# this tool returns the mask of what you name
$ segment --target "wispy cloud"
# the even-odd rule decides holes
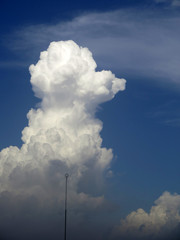
[[[166,4],[166,6],[175,7],[180,7],[180,1],[178,0],[153,0],[158,4]]]
[[[5,42],[13,51],[26,55],[26,59],[36,59],[38,52],[45,49],[51,41],[72,39],[82,46],[86,46],[92,51],[99,66],[104,66],[120,72],[126,77],[131,77],[135,78],[160,80],[163,84],[168,83],[180,84],[180,47],[179,43],[180,35],[180,18],[178,14],[167,12],[147,10],[141,12],[134,9],[122,10],[111,12],[84,14],[66,22],[60,22],[54,25],[45,24],[28,26],[18,30],[9,37]]]
[[[156,107],[153,107],[152,111],[147,114],[147,116],[153,119],[159,123],[161,124],[170,126],[175,127],[180,127],[180,116],[179,105],[179,101],[172,100],[170,101],[167,99],[165,103],[163,104],[158,105],[158,103]]]
[[[168,119],[163,122],[167,125],[171,126],[180,127],[180,116],[179,118],[169,119]]]
[[[27,67],[27,64],[25,62],[19,61],[3,61],[5,62],[1,61],[0,62],[0,68],[6,69],[7,68],[13,68],[22,67],[20,68],[24,67]]]

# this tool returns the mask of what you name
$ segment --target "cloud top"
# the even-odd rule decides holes
[[[74,101],[80,101],[87,105],[91,103],[91,106],[96,103],[97,104],[112,99],[119,90],[124,90],[124,80],[115,78],[114,74],[108,71],[95,72],[96,64],[90,51],[86,48],[79,47],[74,41],[68,41],[64,42],[52,42],[47,51],[41,52],[40,59],[36,65],[30,65],[31,81],[35,92],[38,97],[42,98],[42,105],[45,106],[51,104],[51,107],[57,104],[62,107],[64,103],[69,104],[73,104]]]

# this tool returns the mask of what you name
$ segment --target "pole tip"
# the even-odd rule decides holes
[[[69,176],[68,172],[67,174],[66,172],[65,177],[68,178]]]

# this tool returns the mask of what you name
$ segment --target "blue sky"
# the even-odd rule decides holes
[[[160,0],[136,1],[100,0],[98,1],[44,1],[32,1],[28,3],[19,1],[2,1],[0,11],[0,29],[1,33],[0,48],[1,52],[0,59],[0,77],[1,81],[0,96],[0,107],[1,111],[0,124],[0,149],[12,146],[22,147],[21,132],[28,123],[26,115],[30,109],[35,107],[40,100],[34,96],[30,82],[29,65],[38,61],[40,52],[46,50],[50,42],[71,39],[81,46],[86,47],[91,51],[96,62],[99,70],[111,70],[117,77],[126,79],[127,83],[125,91],[119,93],[110,101],[102,104],[95,115],[103,122],[103,129],[101,133],[104,147],[112,148],[114,156],[111,165],[112,176],[106,177],[100,193],[113,205],[115,209],[110,217],[110,225],[119,224],[121,218],[125,218],[131,212],[141,208],[148,212],[154,203],[165,191],[180,194],[179,175],[180,164],[179,160],[180,152],[179,144],[180,136],[180,113],[179,109],[180,99],[180,67],[179,27],[180,19],[179,15],[180,5],[179,0]],[[101,222],[103,217],[97,217]],[[89,192],[93,191],[90,186]]]

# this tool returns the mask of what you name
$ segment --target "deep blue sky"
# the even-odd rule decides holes
[[[97,115],[104,123],[102,134],[104,146],[112,148],[115,156],[112,164],[113,176],[107,180],[104,192],[108,199],[120,205],[117,215],[124,216],[140,207],[149,210],[155,200],[165,191],[180,193],[179,176],[180,163],[179,159],[180,153],[179,143],[180,139],[180,97],[179,72],[176,72],[179,58],[171,47],[173,42],[178,54],[180,50],[176,43],[179,36],[179,30],[173,25],[174,29],[169,25],[174,16],[178,18],[180,8],[172,7],[168,2],[157,4],[154,0],[148,1],[126,0],[74,1],[37,1],[1,1],[0,10],[0,30],[1,34],[0,45],[0,78],[1,82],[0,95],[0,107],[1,111],[0,124],[0,149],[13,145],[21,147],[21,132],[27,123],[26,115],[30,108],[34,107],[39,100],[33,96],[29,79],[28,65],[38,60],[39,53],[49,44],[48,40],[43,42],[42,47],[35,43],[27,43],[23,33],[18,35],[17,31],[33,26],[38,33],[37,25],[52,26],[64,22],[72,20],[76,17],[85,14],[104,13],[112,10],[129,11],[133,14],[128,19],[135,23],[133,29],[145,33],[136,37],[135,41],[144,39],[157,49],[155,41],[157,33],[157,42],[162,40],[163,47],[156,57],[155,68],[152,63],[154,59],[150,57],[151,51],[147,54],[140,53],[138,44],[131,50],[132,54],[131,59],[128,51],[126,57],[126,50],[132,48],[128,43],[121,59],[127,62],[127,68],[118,66],[118,58],[121,53],[120,49],[117,53],[110,54],[113,44],[111,40],[116,41],[116,33],[108,29],[103,32],[102,44],[104,39],[111,35],[110,46],[102,53],[96,45],[96,35],[89,37],[94,40],[88,43],[88,38],[82,40],[78,32],[71,34],[78,43],[90,48],[100,69],[111,69],[117,76],[127,78],[127,87],[125,91],[120,93],[111,101],[102,105]],[[164,35],[161,37],[153,24],[148,25],[150,21],[161,22],[158,27],[162,26]],[[148,29],[144,25],[140,25],[136,28],[136,22],[147,23]],[[27,47],[19,46],[21,37],[24,42]],[[160,66],[164,57],[170,58]],[[144,18],[143,12],[148,12],[148,17]],[[160,68],[162,70],[160,74],[156,70]],[[165,36],[170,39],[166,43]],[[166,67],[172,64],[173,65],[170,69]],[[167,23],[166,19],[171,19]],[[163,55],[167,50],[167,55]],[[136,62],[138,66],[134,68]],[[141,30],[140,26],[145,29]]]

